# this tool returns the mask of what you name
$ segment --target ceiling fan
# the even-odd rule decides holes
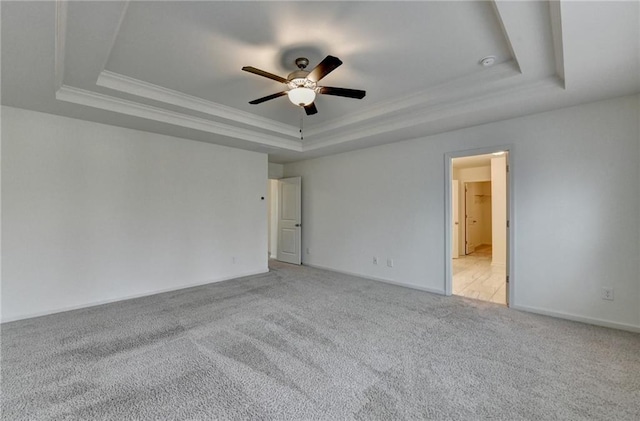
[[[316,94],[330,95],[361,99],[365,96],[366,92],[361,90],[322,86],[318,86],[317,83],[331,72],[342,64],[342,61],[336,57],[328,55],[311,71],[305,70],[309,63],[309,59],[302,57],[298,58],[294,61],[299,70],[290,73],[286,79],[274,74],[249,66],[242,67],[242,70],[277,81],[286,85],[288,89],[284,91],[263,97],[249,102],[251,104],[257,104],[286,95],[293,104],[304,108],[307,115],[312,115],[318,112],[314,102]]]

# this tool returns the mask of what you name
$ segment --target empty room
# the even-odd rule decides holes
[[[51,1],[0,1],[1,156],[0,418],[8,420],[639,420],[640,414],[640,1],[634,1],[181,1]]]

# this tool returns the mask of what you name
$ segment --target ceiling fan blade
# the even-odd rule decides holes
[[[318,64],[310,73],[307,77],[310,81],[318,82],[327,75],[342,64],[342,62],[339,58],[329,55]]]
[[[241,69],[244,71],[268,78],[282,83],[288,83],[287,79],[281,77],[277,75],[261,70],[251,66],[246,66]]]
[[[305,111],[307,115],[312,115],[317,114],[318,111],[315,105],[315,103],[312,103],[304,107]]]
[[[259,104],[267,101],[273,99],[283,96],[287,94],[287,91],[282,91],[284,92],[281,92],[263,97],[249,102],[251,104]]]
[[[331,87],[319,87],[319,93],[321,94],[338,96],[351,98],[362,99],[366,95],[366,91],[360,90],[343,88]]]

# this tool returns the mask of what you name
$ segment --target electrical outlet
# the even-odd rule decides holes
[[[308,254],[309,256],[310,252],[310,248],[307,247],[306,250],[306,254]]]
[[[389,258],[387,260],[387,265],[388,267],[392,267],[394,266],[394,262],[393,259]]]
[[[378,264],[378,260],[376,256],[374,256],[373,259],[373,264],[376,265]]]
[[[613,301],[614,299],[614,292],[613,288],[605,287],[603,287],[601,293],[601,298],[604,300],[609,300]]]

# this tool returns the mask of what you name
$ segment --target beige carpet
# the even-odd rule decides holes
[[[502,306],[455,297],[444,297],[315,269],[278,264],[267,274],[2,325],[2,420],[168,420],[253,419],[257,420],[346,419],[375,420],[403,419],[606,420],[640,420],[640,335],[514,311]]]

